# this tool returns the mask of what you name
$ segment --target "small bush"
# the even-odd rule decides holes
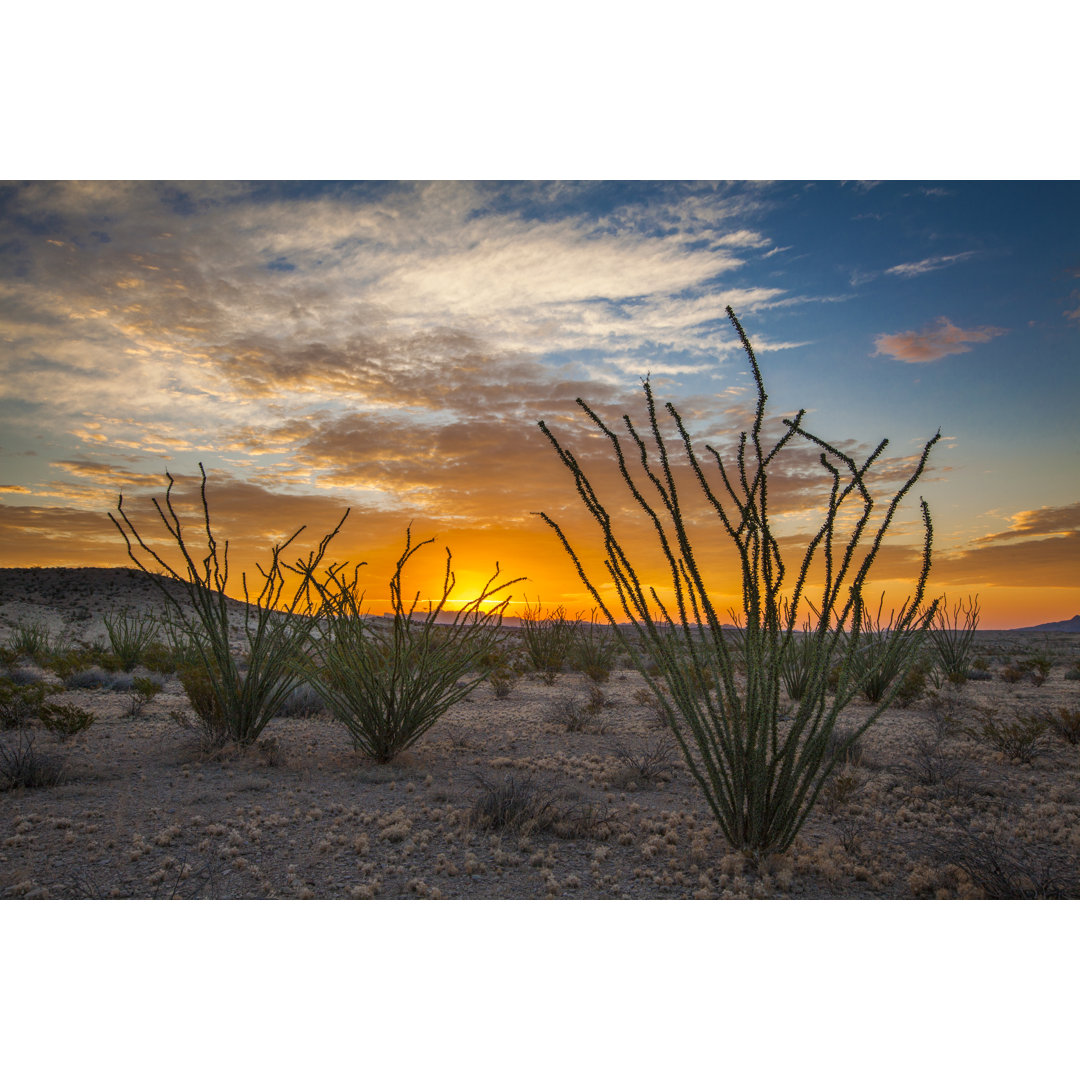
[[[9,635],[8,645],[16,654],[27,656],[38,662],[43,661],[54,652],[58,644],[43,621],[19,622],[15,624]]]
[[[158,679],[151,677],[137,676],[132,679],[131,698],[129,715],[134,716],[140,715],[144,709],[163,688],[163,683]]]
[[[12,679],[0,679],[0,729],[10,729],[24,726],[43,704],[48,693],[48,688],[42,684],[17,685]]]
[[[653,785],[658,781],[671,779],[673,767],[673,760],[678,748],[669,735],[663,735],[649,743],[641,750],[633,751],[621,745],[615,747],[614,754],[621,766],[612,780],[617,786],[624,787],[632,784],[636,787]]]
[[[22,738],[13,747],[0,743],[0,790],[10,790],[16,788],[36,788],[53,786],[61,781],[63,774],[63,762],[53,755],[39,754],[34,747],[33,736]]]
[[[978,742],[991,747],[1008,759],[1022,763],[1030,762],[1043,746],[1047,732],[1046,720],[1038,716],[1018,717],[1012,720],[1000,720],[992,709],[983,708],[979,719],[975,725],[965,727],[963,731]]]
[[[477,669],[477,658],[488,654],[501,640],[501,620],[510,598],[496,601],[493,610],[481,610],[499,594],[522,578],[496,585],[500,567],[484,586],[482,594],[454,613],[451,623],[438,622],[455,583],[447,548],[442,597],[419,613],[419,592],[409,602],[404,599],[402,574],[411,558],[432,539],[414,545],[407,529],[405,548],[389,584],[393,615],[387,623],[365,617],[355,575],[351,582],[332,569],[325,584],[317,585],[322,603],[318,632],[312,636],[310,661],[304,672],[339,721],[346,726],[356,748],[378,762],[388,762],[422,736],[453,705],[465,698],[486,676]]]
[[[1080,886],[1072,860],[1064,856],[1031,851],[1002,839],[993,831],[977,833],[957,822],[951,835],[939,840],[933,847],[939,861],[962,869],[988,899],[1010,900],[1073,899],[1080,895]]]
[[[41,706],[38,712],[39,719],[45,728],[62,738],[68,738],[89,728],[96,720],[95,714],[83,708],[69,704],[49,703]]]
[[[478,778],[483,790],[472,809],[470,820],[472,827],[487,830],[514,832],[522,835],[548,830],[558,817],[558,813],[552,801],[540,793],[530,780],[510,775],[499,782]]]
[[[294,687],[284,699],[278,710],[278,716],[293,718],[310,718],[324,714],[328,711],[325,703],[315,688],[305,682]]]
[[[576,641],[579,621],[568,618],[563,607],[558,607],[544,616],[538,599],[536,607],[525,607],[521,616],[521,636],[530,665],[549,684],[553,682],[567,661]]]
[[[1056,709],[1049,709],[1039,715],[1039,719],[1043,722],[1051,733],[1063,742],[1072,745],[1080,745],[1080,709],[1073,709],[1063,706]]]
[[[151,501],[179,554],[177,570],[148,545],[124,510],[122,495],[111,519],[125,540],[130,558],[161,589],[166,605],[164,624],[177,659],[177,666],[207,738],[224,737],[243,747],[255,743],[293,686],[301,681],[301,660],[315,625],[309,616],[313,577],[326,554],[327,547],[343,526],[347,513],[333,530],[324,536],[317,549],[290,566],[282,557],[303,528],[272,548],[269,563],[256,565],[262,582],[257,592],[250,590],[246,574],[241,579],[244,604],[238,625],[234,625],[227,596],[229,577],[228,541],[220,545],[214,534],[206,492],[207,476],[200,462],[202,515],[201,532],[205,535],[206,555],[192,551],[171,498],[175,480],[169,473],[164,509],[156,498]],[[243,637],[247,652],[242,665],[233,651],[234,632]],[[294,575],[295,589],[287,590],[286,571]],[[162,574],[180,589],[168,589],[161,580]]]
[[[125,609],[117,613],[104,615],[104,621],[112,652],[119,660],[123,671],[130,672],[140,663],[146,650],[156,639],[158,631],[158,621],[151,615],[138,615]]]
[[[621,650],[618,639],[610,627],[595,621],[596,613],[594,609],[590,621],[584,622],[579,620],[570,655],[572,666],[596,683],[607,682]]]
[[[97,689],[111,686],[112,675],[99,666],[95,665],[88,668],[80,668],[73,670],[64,676],[64,684],[67,689]]]
[[[492,688],[495,697],[500,700],[506,699],[511,693],[518,680],[517,674],[509,668],[502,667],[493,669],[488,672],[488,680]]]
[[[974,645],[974,636],[980,619],[980,611],[977,596],[953,606],[950,612],[944,599],[927,631],[927,636],[939,668],[948,681],[960,686],[967,680],[972,664]]]

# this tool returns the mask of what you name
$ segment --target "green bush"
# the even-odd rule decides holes
[[[594,608],[589,621],[578,620],[570,651],[570,661],[575,670],[580,671],[595,683],[607,682],[620,652],[620,641],[607,624],[603,624],[596,622],[596,612]]]
[[[546,513],[540,515],[555,532],[598,607],[630,644],[640,646],[639,668],[664,705],[683,756],[729,843],[757,855],[789,849],[837,762],[828,747],[837,719],[872,673],[856,659],[873,624],[863,601],[868,575],[902,498],[920,477],[940,432],[925,445],[914,469],[873,527],[874,500],[866,487],[866,475],[887,444],[884,440],[862,464],[801,427],[804,411],[785,423],[789,430],[769,449],[761,444],[766,395],[754,352],[731,308],[727,311],[746,352],[759,393],[753,431],[741,435],[734,469],[727,468],[717,450],[706,447],[723,487],[709,480],[678,410],[666,405],[681,448],[676,466],[661,428],[650,382],[643,384],[650,425],[646,437],[624,416],[628,445],[580,398],[577,404],[609,442],[624,484],[648,523],[668,569],[666,603],[655,587],[642,582],[615,521],[577,460],[541,421],[540,427],[571,474],[578,493],[599,530],[606,576],[614,585],[619,604],[612,610],[564,532]],[[816,447],[830,487],[822,524],[808,544],[790,586],[780,545],[768,516],[769,467],[796,436]],[[716,610],[692,537],[703,512],[675,475],[689,475],[740,560],[743,600],[736,645],[726,638],[721,613]],[[924,543],[915,593],[894,618],[887,642],[873,663],[903,673],[915,657],[919,631],[937,611],[921,609],[929,569],[932,534],[928,509],[923,501]],[[813,565],[822,584],[806,648],[813,650],[806,688],[791,717],[781,709],[785,651],[789,651]],[[878,704],[848,738],[853,743],[891,702],[899,681],[894,678]],[[712,679],[705,693],[686,676],[690,669]],[[838,687],[830,700],[826,681],[835,665]],[[837,540],[841,524],[854,520],[845,544]],[[634,628],[628,635],[619,622],[628,620]]]
[[[158,621],[153,615],[140,615],[124,610],[117,613],[104,615],[104,621],[112,652],[118,659],[124,672],[130,672],[141,662],[147,649],[156,642],[158,631]]]
[[[961,685],[966,681],[976,661],[974,657],[974,636],[978,626],[980,613],[977,596],[955,604],[950,612],[944,598],[934,618],[927,628],[927,638],[938,667],[945,678],[954,684]]]
[[[575,644],[579,622],[568,618],[564,608],[560,606],[544,614],[538,599],[535,607],[525,607],[520,618],[521,636],[530,665],[549,684],[553,682],[566,663]]]
[[[307,678],[351,736],[355,747],[375,761],[388,762],[422,736],[446,711],[486,678],[480,662],[501,640],[501,619],[509,597],[485,612],[481,609],[522,577],[497,586],[498,566],[479,596],[453,614],[452,621],[439,623],[455,581],[451,568],[451,552],[447,549],[442,599],[419,612],[419,593],[406,602],[401,576],[410,560],[432,539],[414,545],[407,530],[405,548],[389,584],[392,612],[388,623],[366,617],[354,574],[352,581],[333,568],[318,588],[321,601],[317,633],[312,635]]]
[[[273,547],[267,569],[258,568],[262,579],[258,593],[250,593],[246,575],[242,576],[243,607],[238,635],[246,647],[241,657],[234,650],[227,590],[229,573],[227,540],[221,548],[213,532],[206,492],[207,476],[200,462],[205,555],[191,550],[172,502],[173,477],[169,473],[164,510],[155,497],[153,504],[179,553],[179,572],[147,545],[124,511],[122,495],[117,506],[118,517],[109,515],[126,542],[130,559],[162,590],[166,604],[165,627],[177,656],[182,681],[202,722],[213,735],[243,746],[253,744],[293,688],[301,681],[301,661],[314,624],[309,616],[312,578],[326,554],[327,546],[343,525],[347,513],[315,550],[292,566],[282,562],[282,555],[304,529],[298,529],[284,542]],[[164,585],[147,563],[181,586],[180,595]],[[286,570],[294,575],[294,588],[286,589]]]
[[[41,706],[38,712],[38,718],[45,728],[62,738],[67,738],[87,729],[97,720],[95,714],[78,706],[67,704],[49,703]]]
[[[21,685],[3,677],[0,681],[0,729],[8,729],[22,727],[38,712],[50,690],[43,683],[25,684]]]

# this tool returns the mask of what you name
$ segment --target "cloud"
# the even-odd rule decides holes
[[[966,260],[978,253],[974,250],[951,255],[929,257],[918,262],[899,264],[883,271],[885,274],[908,278],[939,270],[954,263]]]
[[[1022,536],[1057,536],[1080,532],[1080,502],[1063,506],[1053,507],[1042,507],[1036,510],[1022,511],[1010,516],[1011,526],[1008,530],[978,538],[974,542],[978,544],[989,544],[1012,540]]]
[[[984,343],[1007,332],[1005,329],[990,326],[967,329],[958,328],[947,318],[942,316],[935,323],[920,330],[878,335],[875,339],[876,351],[873,355],[885,355],[907,363],[920,363],[936,361],[946,356],[968,352],[973,343]]]

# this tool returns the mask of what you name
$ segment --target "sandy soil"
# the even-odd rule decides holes
[[[599,688],[605,701],[587,712],[592,684],[581,674],[564,673],[551,685],[525,675],[502,700],[485,683],[447,713],[410,751],[388,765],[375,765],[353,752],[346,731],[325,714],[275,718],[259,744],[244,752],[207,753],[175,716],[191,712],[175,675],[139,715],[131,715],[133,692],[122,687],[66,690],[49,699],[89,708],[97,718],[92,728],[64,740],[31,721],[29,729],[0,731],[6,748],[33,736],[35,751],[62,762],[64,780],[54,787],[0,791],[0,897],[7,898],[775,898],[978,898],[1008,890],[1080,898],[1080,748],[1046,735],[1029,763],[1015,762],[963,731],[993,715],[1001,722],[1052,708],[1080,709],[1080,681],[1067,677],[1080,659],[1080,634],[978,634],[986,677],[887,712],[862,739],[861,757],[839,772],[790,852],[754,865],[729,848],[646,696],[640,675],[623,667]],[[18,622],[43,622],[74,644],[102,637],[104,611],[159,608],[161,596],[137,574],[124,570],[1,570],[0,643]],[[547,824],[522,830],[485,828],[474,815],[484,791],[512,780],[548,804]],[[1003,680],[1011,662],[1039,652],[1053,661],[1045,682]],[[59,680],[26,661],[18,661],[19,679]],[[567,702],[589,719],[585,730],[566,730]],[[843,720],[855,724],[867,707],[855,706]]]

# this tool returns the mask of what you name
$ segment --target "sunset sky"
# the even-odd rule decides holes
[[[752,416],[749,371],[723,308],[732,305],[758,350],[773,417],[806,408],[809,430],[862,454],[889,436],[883,491],[939,427],[943,437],[881,564],[881,587],[901,593],[915,563],[917,493],[928,501],[936,530],[931,592],[957,599],[979,593],[985,629],[1065,619],[1080,612],[1080,439],[1080,183],[927,182],[824,183],[6,183],[0,195],[0,564],[15,565],[126,565],[126,550],[107,516],[121,491],[135,520],[148,523],[167,468],[187,495],[203,461],[216,523],[236,546],[239,566],[304,523],[311,544],[351,506],[334,555],[371,562],[370,602],[381,611],[387,561],[401,549],[406,526],[452,547],[462,598],[500,563],[506,575],[530,578],[513,595],[582,610],[590,605],[564,554],[535,511],[547,511],[588,547],[592,536],[567,475],[535,424],[542,418],[602,476],[606,455],[573,406],[579,395],[606,416],[641,415],[641,378],[650,373],[659,398],[676,404],[702,439],[727,447]],[[780,469],[777,527],[797,539],[816,518],[805,452]],[[419,566],[416,587],[430,590],[439,566],[434,554]],[[737,601],[738,580],[725,580],[720,589]]]

